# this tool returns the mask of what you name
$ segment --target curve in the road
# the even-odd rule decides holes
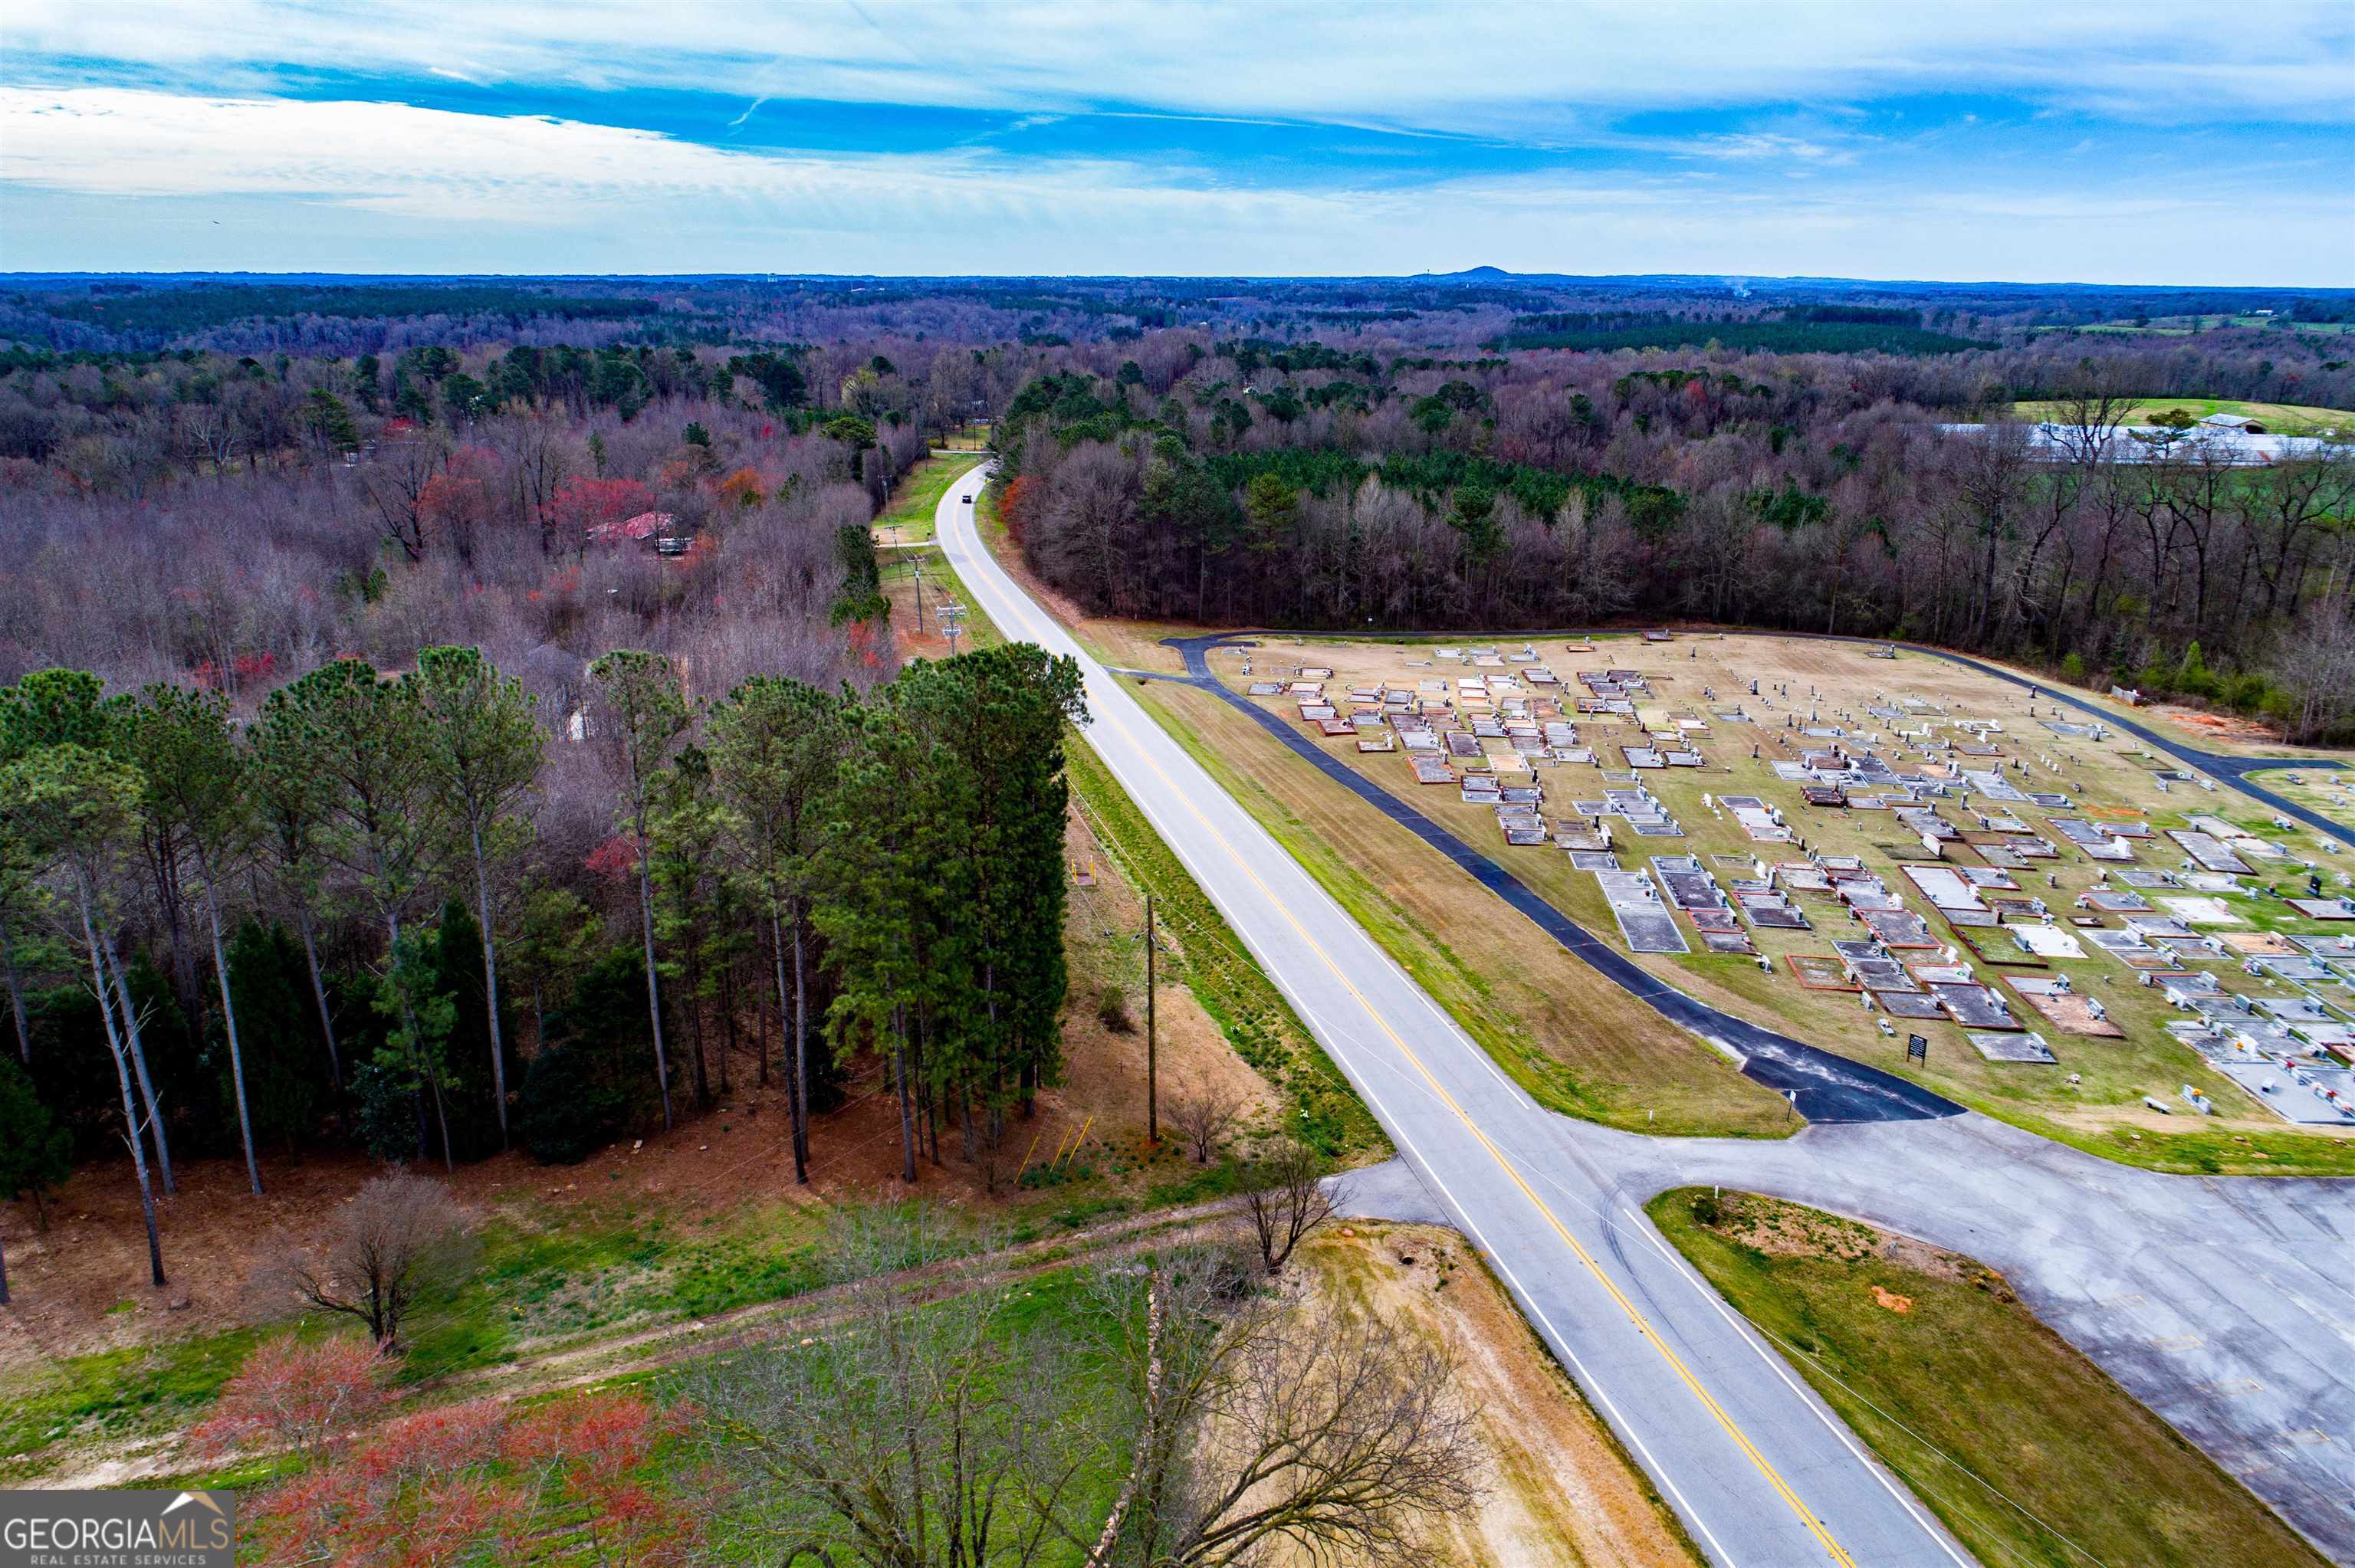
[[[1577,924],[1500,863],[1411,805],[1372,783],[1306,739],[1295,728],[1226,687],[1208,668],[1208,649],[1235,641],[1234,633],[1164,640],[1183,655],[1189,673],[1185,683],[1208,691],[1238,708],[1328,777],[1413,833],[1553,938],[1566,950],[1678,1026],[1710,1040],[1734,1054],[1744,1075],[1789,1097],[1798,1113],[1816,1122],[1918,1120],[1958,1114],[1964,1107],[1906,1080],[1740,1019],[1664,983]]]

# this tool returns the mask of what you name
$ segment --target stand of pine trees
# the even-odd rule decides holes
[[[843,714],[843,760],[819,833],[821,872],[814,916],[840,988],[827,1022],[838,1053],[867,1044],[890,1057],[902,1131],[903,1179],[916,1181],[919,1153],[938,1163],[944,1124],[994,1188],[999,1143],[1009,1107],[1026,1114],[1036,1090],[1057,1081],[1060,1067],[1057,1019],[1068,987],[1061,944],[1065,883],[1062,845],[1068,795],[1062,774],[1064,726],[1084,717],[1077,665],[1020,643],[912,665],[868,703]]]
[[[1077,666],[1018,644],[914,665],[866,696],[760,675],[709,705],[691,702],[668,659],[624,650],[592,664],[581,721],[538,713],[533,697],[474,648],[430,648],[405,675],[336,660],[271,693],[246,716],[219,696],[162,684],[115,695],[83,671],[42,670],[0,690],[0,958],[23,1084],[0,1099],[0,1139],[96,1159],[130,1151],[147,1214],[153,1277],[165,1277],[155,1199],[175,1190],[174,1152],[235,1155],[259,1194],[265,1155],[350,1141],[382,1158],[453,1164],[510,1145],[562,1161],[726,1096],[749,1045],[755,1082],[785,1084],[796,1178],[808,1180],[811,1118],[858,1071],[877,1070],[899,1105],[905,1179],[953,1150],[995,1186],[1007,1119],[1060,1075],[1066,726],[1084,719]],[[537,831],[542,795],[590,775],[606,793],[614,834],[587,856],[559,854]],[[37,1199],[64,1178],[65,1160],[47,1155],[13,1177]]]

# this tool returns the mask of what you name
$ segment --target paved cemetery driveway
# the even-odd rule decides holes
[[[1786,1096],[1809,1121],[1845,1122],[1921,1119],[1958,1114],[1964,1107],[1902,1078],[1735,1017],[1666,984],[1568,917],[1505,867],[1416,808],[1363,777],[1278,716],[1231,690],[1209,672],[1207,651],[1235,640],[1224,634],[1166,641],[1184,655],[1190,683],[1231,703],[1328,777],[1422,839],[1556,939],[1564,948],[1674,1023],[1703,1037],[1735,1057],[1745,1075]]]

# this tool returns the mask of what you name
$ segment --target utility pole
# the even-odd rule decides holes
[[[964,605],[944,600],[935,610],[935,619],[948,638],[950,657],[955,658],[957,640],[963,629],[965,611]]]
[[[1157,1050],[1156,1008],[1156,941],[1154,896],[1148,893],[1146,901],[1146,929],[1147,1043],[1148,1147],[1157,1147]]]
[[[923,628],[923,610],[922,598],[922,578],[921,561],[913,563],[913,574],[915,592],[915,605],[918,634],[922,634]]]

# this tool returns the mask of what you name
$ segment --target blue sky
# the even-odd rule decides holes
[[[793,4],[345,4],[11,0],[0,16],[0,269],[413,271],[1366,274],[1497,265],[1521,270],[2355,286],[2355,4],[959,4],[814,0]]]

